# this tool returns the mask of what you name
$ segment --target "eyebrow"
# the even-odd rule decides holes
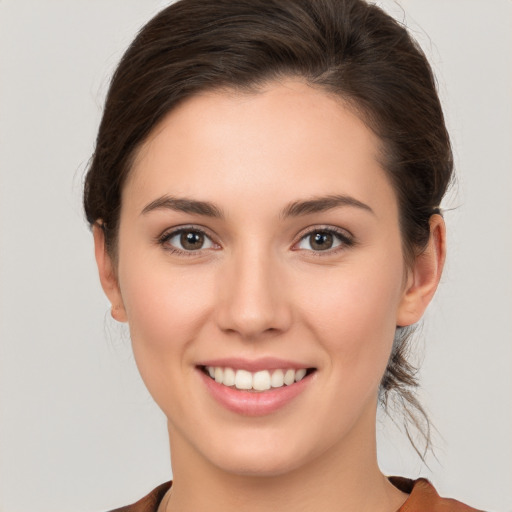
[[[200,201],[186,198],[178,198],[166,195],[158,198],[145,206],[140,214],[146,214],[153,211],[163,209],[167,209],[175,211],[217,218],[223,218],[224,216],[223,212],[216,206],[212,203],[204,201]]]
[[[348,195],[329,195],[301,201],[295,201],[286,206],[280,213],[280,217],[284,219],[291,217],[297,217],[325,211],[340,207],[353,207],[367,211],[374,214],[374,212],[370,206]],[[178,198],[166,195],[151,202],[144,207],[141,214],[145,214],[157,210],[164,209],[222,219],[224,215],[221,209],[211,202],[195,200],[188,198]]]
[[[309,200],[293,202],[284,208],[281,213],[281,218],[296,217],[321,212],[344,206],[353,207],[367,211],[375,216],[375,214],[371,207],[353,197],[346,195],[329,195],[327,196],[313,198]]]

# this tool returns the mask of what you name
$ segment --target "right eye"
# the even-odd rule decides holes
[[[354,240],[347,235],[346,232],[342,232],[339,228],[328,226],[320,226],[305,233],[295,245],[293,249],[298,250],[309,251],[318,255],[331,255],[348,248],[354,245]]]
[[[202,250],[215,248],[216,246],[209,236],[203,231],[196,228],[183,228],[167,233],[160,239],[160,243],[174,252],[194,252]]]

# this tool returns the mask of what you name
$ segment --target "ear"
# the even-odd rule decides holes
[[[127,322],[127,317],[115,269],[114,263],[106,248],[104,231],[99,223],[95,223],[92,228],[94,241],[96,263],[98,268],[99,276],[102,287],[107,297],[111,303],[111,314],[114,319],[120,322]]]
[[[404,326],[411,325],[419,321],[431,300],[436,290],[440,280],[446,256],[446,235],[445,222],[441,215],[435,214],[430,218],[430,236],[428,244],[424,252],[417,256],[407,278],[407,282],[397,314],[397,326]]]

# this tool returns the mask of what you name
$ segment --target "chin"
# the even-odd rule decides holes
[[[256,454],[223,454],[213,463],[217,462],[216,466],[221,470],[227,473],[244,477],[257,477],[261,478],[270,477],[275,477],[288,474],[298,469],[303,465],[303,461],[301,461],[295,453],[292,459],[283,455],[283,453],[260,453]]]
[[[203,451],[202,456],[221,471],[231,474],[248,477],[274,477],[290,473],[299,469],[316,457],[305,448],[305,443],[293,442],[291,438],[285,439],[281,436],[271,439],[265,436],[251,435],[246,432],[245,439],[233,439],[230,444],[225,443],[211,444]],[[212,446],[218,446],[218,449],[211,450]],[[249,437],[253,442],[247,442]]]

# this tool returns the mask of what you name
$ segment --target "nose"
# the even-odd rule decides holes
[[[223,271],[219,273],[217,311],[217,323],[219,328],[225,332],[237,333],[242,339],[253,340],[265,335],[281,333],[289,328],[292,320],[291,307],[286,291],[285,274],[277,259],[272,257],[269,251],[249,247],[244,250],[232,255],[225,263]]]

